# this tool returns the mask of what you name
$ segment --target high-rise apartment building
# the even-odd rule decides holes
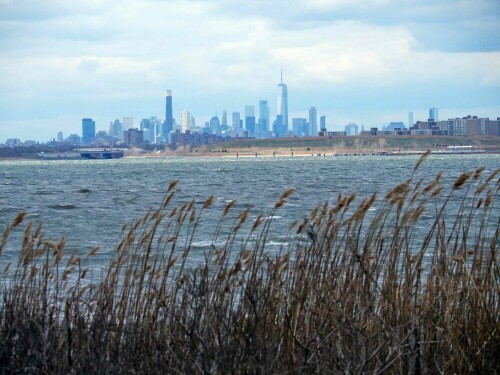
[[[285,133],[288,129],[288,99],[287,86],[283,82],[283,75],[281,70],[281,82],[278,86],[277,103],[277,116],[281,116],[281,124],[284,129]]]
[[[59,131],[57,134],[57,142],[62,142],[64,141],[64,137],[62,131]]]
[[[83,119],[82,120],[82,143],[85,144],[90,144],[92,139],[95,135],[95,121],[89,118],[85,118]]]
[[[317,111],[315,107],[311,107],[309,110],[309,124],[308,128],[309,132],[308,136],[317,136],[318,134],[317,121]]]
[[[172,90],[167,90],[166,93],[165,114],[165,120],[162,127],[162,137],[164,141],[168,141],[168,135],[173,129],[173,116],[172,95]]]
[[[269,125],[270,117],[269,108],[267,100],[260,100],[259,103],[259,129],[261,134],[267,132],[269,129],[270,123]]]
[[[438,114],[438,108],[434,107],[429,109],[429,120],[438,121],[439,121]]]

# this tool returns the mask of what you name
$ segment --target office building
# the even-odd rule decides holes
[[[240,123],[241,123],[240,113],[238,112],[233,112],[232,115],[232,127],[236,134],[236,136],[239,136],[241,133],[241,127]]]
[[[136,128],[131,128],[125,131],[124,132],[124,141],[127,146],[138,146],[142,144],[143,142],[143,132]]]
[[[315,107],[311,107],[309,110],[309,122],[308,131],[309,129],[308,135],[311,136],[317,136],[318,134],[317,121],[317,111]]]
[[[92,140],[92,139],[95,135],[95,121],[89,118],[86,118],[82,119],[82,143],[85,144],[90,144]]]
[[[348,136],[355,136],[359,134],[358,129],[358,125],[354,123],[351,123],[345,126],[345,135]]]
[[[64,137],[62,132],[60,130],[57,134],[57,142],[62,142],[64,141]]]
[[[249,138],[250,137],[254,137],[255,135],[255,127],[256,123],[255,114],[255,109],[253,105],[248,105],[246,106],[245,107],[245,129],[247,130]]]
[[[281,125],[285,130],[283,133],[288,130],[288,99],[287,86],[283,82],[283,75],[281,69],[281,82],[278,86],[277,103],[277,116],[281,116]]]
[[[308,124],[306,119],[304,118],[293,118],[292,121],[292,129],[295,136],[300,137],[308,135]]]
[[[173,119],[173,115],[172,94],[172,90],[167,90],[166,92],[165,115],[165,120],[162,126],[162,130],[161,131],[163,140],[166,142],[168,141],[168,135],[173,129],[174,122]]]
[[[259,129],[261,134],[267,132],[269,129],[270,123],[269,125],[270,118],[268,102],[267,100],[260,100],[259,103]]]
[[[429,109],[429,120],[435,121],[435,122],[439,121],[438,114],[438,108],[434,107]]]
[[[226,110],[223,110],[221,121],[221,126],[226,128],[226,130],[228,125],[227,120],[227,114]]]
[[[213,116],[210,120],[209,122],[209,126],[212,134],[219,134],[223,133],[221,131],[219,118],[217,116]]]
[[[322,131],[326,131],[326,116],[321,116],[320,119],[320,130]]]
[[[413,112],[411,111],[409,112],[408,113],[408,128],[411,128],[414,124],[413,116]]]

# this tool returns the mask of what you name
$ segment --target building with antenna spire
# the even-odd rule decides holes
[[[283,78],[283,72],[281,67],[281,82],[278,86],[277,103],[277,122],[276,120],[277,126],[275,132],[277,136],[282,137],[288,130],[288,100],[287,87],[285,83],[284,85]]]

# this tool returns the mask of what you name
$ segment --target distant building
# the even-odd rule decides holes
[[[127,146],[137,146],[142,144],[144,140],[143,139],[143,132],[136,128],[131,128],[124,132],[124,141]]]
[[[346,136],[357,136],[359,133],[358,129],[358,125],[354,123],[351,123],[345,126],[345,132]]]
[[[133,128],[134,124],[133,117],[123,117],[123,129],[126,130]]]
[[[283,82],[283,75],[281,69],[281,82],[278,86],[277,103],[277,116],[281,116],[281,120],[280,120],[283,131],[279,131],[283,134],[288,130],[288,99],[287,86]]]
[[[308,124],[306,119],[304,118],[293,118],[292,121],[292,129],[295,136],[300,137],[308,135]]]
[[[309,130],[307,135],[313,136],[317,136],[318,134],[317,121],[317,111],[315,107],[310,107],[309,112],[309,123],[308,130]]]
[[[95,135],[95,121],[89,118],[85,118],[83,119],[82,120],[82,143],[85,144],[90,144],[92,139]]]
[[[255,127],[256,123],[255,114],[255,109],[253,105],[248,105],[246,106],[245,107],[245,128],[248,132],[248,136],[250,137],[254,137],[255,135]]]
[[[322,131],[326,131],[326,117],[325,115],[320,117],[320,130]]]
[[[260,100],[259,103],[259,131],[261,134],[266,133],[269,129],[270,123],[269,125],[270,117],[269,108],[267,100]]]
[[[73,145],[77,145],[81,144],[81,137],[76,134],[69,134],[71,135],[66,138],[66,141]]]
[[[184,133],[185,133],[190,129],[191,125],[191,116],[189,111],[185,109],[185,110],[182,111],[181,116],[181,132]]]
[[[62,142],[64,141],[64,137],[62,131],[59,131],[57,134],[57,142]]]
[[[227,118],[227,114],[226,110],[223,110],[221,122],[221,126],[226,127],[228,126]]]
[[[214,116],[210,119],[209,124],[209,125],[211,129],[211,133],[214,134],[221,134],[220,123],[219,118],[216,116]]]
[[[438,108],[434,107],[429,109],[429,120],[438,121],[439,121],[438,114]]]
[[[274,133],[276,137],[284,137],[284,136],[287,131],[287,130],[283,122],[283,117],[282,115],[278,115],[277,114],[276,119],[273,123],[273,133]]]
[[[404,130],[405,128],[405,126],[403,122],[390,122],[388,126],[387,125],[386,130]]]
[[[173,90],[168,90],[166,91],[165,114],[165,120],[162,125],[161,133],[162,139],[166,142],[168,142],[168,137],[169,133],[173,130],[174,123],[173,116],[172,91]]]
[[[232,127],[234,131],[235,131],[237,136],[240,135],[241,129],[240,123],[241,121],[239,112],[233,112],[232,115]]]
[[[408,128],[411,128],[412,127],[414,123],[413,122],[413,112],[411,111],[409,112],[408,113]]]

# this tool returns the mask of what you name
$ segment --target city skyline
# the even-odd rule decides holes
[[[246,105],[259,106],[259,100],[268,100],[272,121],[277,112],[276,87],[282,65],[288,90],[288,128],[293,118],[308,118],[309,107],[316,107],[319,117],[326,116],[327,129],[341,130],[349,123],[379,127],[397,121],[407,122],[409,112],[413,112],[415,119],[426,119],[429,108],[439,108],[439,119],[473,114],[494,119],[500,112],[500,56],[499,25],[500,5],[495,1],[443,1],[399,2],[387,0],[359,1],[322,0],[236,3],[227,0],[148,2],[130,1],[125,3],[116,1],[66,2],[55,0],[45,2],[0,0],[0,75],[0,139],[14,138],[45,140],[53,139],[60,130],[67,134],[80,132],[82,118],[93,118],[97,129],[108,129],[108,124],[116,118],[133,117],[136,121],[153,116],[166,118],[165,90],[174,90],[172,114],[178,124],[183,109],[188,109],[199,125],[209,120],[216,111],[243,112]]]

